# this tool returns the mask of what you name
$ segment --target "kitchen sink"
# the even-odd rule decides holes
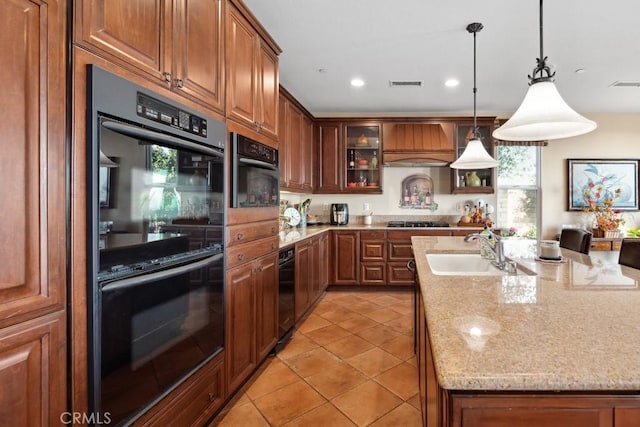
[[[509,272],[500,269],[493,265],[490,260],[483,258],[477,253],[434,253],[426,255],[429,266],[433,274],[438,275],[457,275],[480,276],[501,276],[510,274]],[[532,271],[522,269],[516,264],[518,275],[535,275]]]

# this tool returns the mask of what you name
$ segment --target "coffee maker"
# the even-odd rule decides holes
[[[344,203],[335,203],[331,205],[330,216],[330,223],[333,225],[346,225],[349,221],[348,204]]]

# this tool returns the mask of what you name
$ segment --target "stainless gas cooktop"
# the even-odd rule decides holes
[[[407,228],[407,227],[412,228],[416,228],[439,227],[450,227],[449,223],[442,221],[389,221],[387,225],[388,227]]]

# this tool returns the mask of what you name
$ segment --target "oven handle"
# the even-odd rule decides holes
[[[177,147],[201,152],[219,157],[224,158],[224,154],[218,151],[202,145],[183,139],[162,133],[131,125],[110,119],[102,119],[101,125],[108,129],[127,136],[166,143]]]
[[[190,272],[204,267],[223,258],[223,254],[219,253],[196,262],[169,269],[144,275],[126,278],[112,282],[102,287],[101,291],[106,292],[110,291],[130,288],[156,281],[165,279]]]
[[[257,167],[274,171],[278,171],[278,166],[262,161],[253,159],[245,158],[241,158],[237,160],[241,163]]]

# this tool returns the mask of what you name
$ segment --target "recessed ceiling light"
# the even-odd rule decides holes
[[[355,87],[361,87],[365,85],[365,83],[362,79],[358,78],[355,78],[351,80],[350,84]]]
[[[450,87],[454,87],[458,86],[460,82],[456,79],[454,79],[453,78],[445,81],[445,86]]]
[[[329,71],[325,68],[319,68],[317,71],[322,74],[326,73]]]
[[[586,72],[586,70],[582,68],[579,68],[575,70],[576,75],[577,74],[581,74]]]

